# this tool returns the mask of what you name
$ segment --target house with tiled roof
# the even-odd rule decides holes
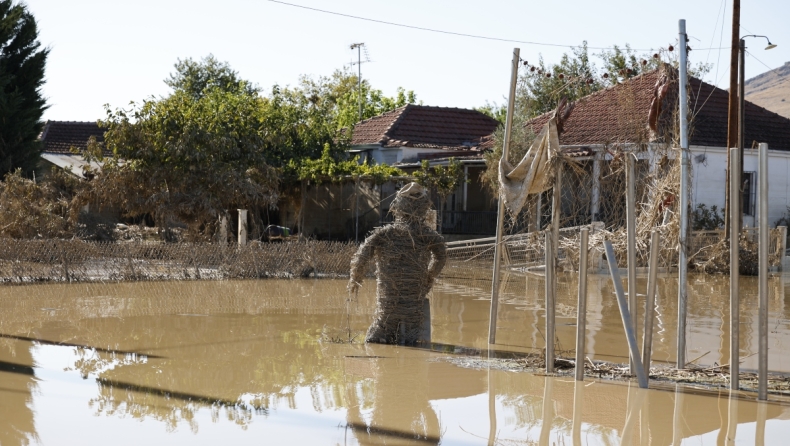
[[[86,149],[89,139],[93,136],[99,143],[104,141],[104,129],[100,128],[96,122],[56,121],[47,121],[39,138],[43,145],[43,150],[41,156],[42,160],[49,164],[66,170],[79,177],[84,179],[84,168],[88,167],[88,163],[84,159],[77,151]],[[92,168],[99,168],[100,164],[92,163]]]
[[[360,122],[354,126],[350,152],[361,156],[362,160],[366,160],[393,165],[397,163],[420,160],[427,156],[469,156],[480,152],[478,147],[485,138],[492,134],[499,124],[496,120],[476,110],[408,104],[399,108]]]
[[[659,147],[674,147],[673,134],[677,127],[678,84],[676,70],[669,67],[662,67],[577,100],[569,117],[565,120],[559,140],[562,151],[580,160],[590,160],[597,164],[612,160],[614,148],[633,150],[655,170],[657,161],[650,153]],[[727,164],[728,92],[691,76],[688,81],[690,126],[689,145],[692,163],[692,209],[701,204],[724,210],[725,184]],[[789,203],[790,178],[786,175],[790,168],[790,120],[775,113],[747,101],[745,105],[744,198],[744,225],[755,226],[755,197],[757,178],[757,143],[769,144],[769,192],[769,225],[784,217]],[[552,115],[547,113],[530,120],[527,124],[537,133]],[[598,220],[599,198],[593,193],[590,208],[593,220]],[[600,166],[595,166],[592,172],[600,172]]]
[[[441,221],[443,234],[489,235],[494,233],[496,222],[495,201],[489,192],[481,185],[480,174],[486,169],[482,155],[485,150],[490,150],[491,136],[499,125],[498,121],[476,110],[410,104],[360,122],[354,126],[351,142],[350,154],[370,163],[383,163],[399,167],[408,172],[418,169],[421,161],[427,160],[433,165],[447,164],[450,157],[462,162],[467,181],[443,202]],[[391,199],[386,199],[381,203],[384,208],[383,215],[387,215],[387,208]],[[395,189],[383,191],[382,195],[389,198]],[[440,205],[437,199],[435,205]]]

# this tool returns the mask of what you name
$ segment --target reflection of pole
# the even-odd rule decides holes
[[[730,218],[733,224],[730,225],[730,376],[730,388],[737,391],[739,387],[739,239],[738,216],[739,208],[734,200],[730,208]],[[740,161],[737,148],[730,148],[730,197],[737,197],[740,181]]]
[[[648,279],[647,294],[645,304],[645,316],[643,340],[642,353],[642,361],[645,369],[645,373],[649,376],[651,361],[653,326],[655,310],[655,301],[657,274],[659,235],[658,230],[654,229],[651,232],[651,240]]]
[[[637,389],[634,398],[629,401],[627,412],[627,416],[624,427],[622,431],[621,442],[619,443],[623,445],[628,444],[634,444],[632,440],[634,435],[635,426],[639,418],[638,415],[640,412],[648,391],[645,389]]]
[[[544,446],[549,446],[550,435],[554,418],[553,403],[553,383],[554,379],[550,377],[544,377],[544,391],[542,411],[542,423],[541,427],[539,445]]]
[[[676,384],[675,389],[674,396],[673,429],[673,446],[678,446],[681,444],[683,437],[683,418],[682,413],[684,405],[684,395],[680,386]]]
[[[755,446],[764,446],[765,442],[765,432],[768,404],[763,402],[764,403],[758,403],[757,412],[756,423]]]
[[[502,254],[502,240],[504,228],[504,218],[505,214],[503,194],[500,191],[498,203],[498,214],[496,236],[496,240],[494,250],[494,259],[491,298],[489,329],[489,343],[494,345],[496,337],[496,327],[499,295],[499,273]],[[510,89],[505,127],[502,158],[507,159],[509,151],[509,146],[512,129],[512,124],[514,108],[515,94],[520,56],[520,49],[514,47],[513,54]]]
[[[687,70],[687,42],[685,20],[679,20],[679,95],[680,129],[681,169],[680,187],[679,194],[680,218],[678,272],[678,312],[677,335],[677,369],[685,369],[686,361],[687,284],[688,250],[687,243],[688,229],[689,187],[688,189],[689,173],[688,113]]]
[[[738,404],[739,402],[734,392],[730,392],[728,414],[727,438],[725,444],[730,445],[734,445],[737,431],[738,417]],[[736,156],[733,153],[731,161],[735,161]],[[732,207],[737,210],[736,206]]]
[[[554,244],[552,231],[547,230],[545,233],[545,319],[545,367],[547,373],[554,373],[555,351],[554,347],[555,341],[555,314],[556,304],[555,299],[554,286],[556,279],[555,275],[554,250]]]
[[[572,441],[574,446],[582,446],[581,437],[582,411],[583,405],[583,395],[584,383],[577,380],[574,385],[574,400],[572,426]]]
[[[632,317],[631,322],[634,334],[638,333],[637,289],[636,282],[636,228],[635,205],[635,176],[634,157],[630,154],[626,154],[626,177],[627,187],[626,192],[627,236],[627,263],[628,293],[628,307]],[[635,374],[635,364],[633,356],[630,360],[630,375]]]
[[[497,421],[496,416],[496,396],[492,389],[492,382],[491,375],[490,364],[489,362],[488,373],[488,381],[489,425],[489,431],[488,446],[494,446],[496,442]]]
[[[643,367],[637,344],[635,332],[632,329],[631,315],[628,309],[627,302],[623,288],[618,266],[615,256],[614,250],[610,241],[606,240],[604,244],[611,277],[613,282],[624,328],[631,356],[635,364],[635,370],[640,388],[648,388],[648,380]]]
[[[759,262],[758,292],[759,296],[758,317],[759,324],[758,373],[758,400],[767,400],[768,345],[768,259],[769,239],[768,216],[768,145],[760,142],[759,147]]]
[[[575,369],[575,379],[578,381],[584,381],[584,364],[585,346],[586,324],[587,283],[588,236],[589,232],[589,228],[581,228],[581,234],[579,264],[579,275],[577,315],[576,346]]]

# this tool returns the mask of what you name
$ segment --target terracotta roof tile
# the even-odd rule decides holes
[[[43,152],[48,153],[52,153],[71,154],[70,148],[85,149],[88,141],[91,136],[95,136],[98,142],[103,142],[104,138],[104,129],[100,128],[96,122],[54,121],[47,121],[40,137],[44,145]]]
[[[564,131],[560,136],[560,144],[565,145],[580,145],[652,142],[668,139],[674,119],[673,114],[676,109],[678,89],[676,70],[665,68],[646,73],[610,88],[592,94],[577,101],[571,114],[564,125]],[[692,117],[689,145],[726,147],[729,92],[694,78],[689,78],[690,108]],[[771,149],[790,151],[790,120],[747,101],[745,116],[745,146],[750,147],[753,141],[768,143]],[[664,71],[672,80],[667,94],[663,102],[657,132],[651,132],[648,126],[648,116],[656,84]],[[550,112],[537,117],[526,123],[537,133],[548,119]]]
[[[363,121],[355,125],[351,145],[380,144],[386,147],[395,147],[404,146],[421,148],[468,149],[480,145],[481,139],[493,133],[499,122],[480,112],[474,110],[454,108],[436,107],[409,104],[403,107]]]

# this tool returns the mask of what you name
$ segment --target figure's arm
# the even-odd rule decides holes
[[[367,238],[363,244],[361,245],[351,261],[350,278],[348,285],[349,292],[354,293],[359,289],[363,280],[369,262],[374,254],[377,237],[377,233]]]
[[[447,255],[446,245],[443,238],[441,236],[437,236],[435,241],[431,244],[429,248],[432,254],[432,259],[428,271],[429,283],[432,283],[441,272],[446,263]]]

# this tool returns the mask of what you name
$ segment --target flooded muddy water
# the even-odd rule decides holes
[[[58,444],[308,444],[312,445],[435,444],[451,445],[590,444],[724,444],[728,442],[778,444],[790,436],[790,405],[781,401],[757,404],[752,392],[637,390],[627,383],[590,380],[578,384],[566,377],[544,377],[522,372],[468,369],[453,365],[452,358],[486,346],[490,284],[483,273],[449,271],[431,296],[434,349],[332,342],[362,333],[372,320],[375,287],[366,282],[356,302],[346,305],[345,280],[293,280],[63,284],[0,287],[0,445]],[[537,277],[510,275],[505,277],[496,350],[522,352],[542,347],[543,281]],[[689,359],[710,351],[698,363],[726,362],[726,278],[691,279]],[[626,348],[612,287],[603,276],[590,276],[588,353],[593,358],[624,361]],[[673,360],[676,281],[662,278],[654,352],[656,360]],[[788,315],[782,283],[778,277],[771,300],[771,370],[787,370]],[[560,280],[558,332],[561,348],[573,349],[575,282],[571,275]],[[756,290],[750,297],[750,282],[742,278],[744,327],[756,324]],[[757,350],[752,330],[743,327],[742,356]]]

